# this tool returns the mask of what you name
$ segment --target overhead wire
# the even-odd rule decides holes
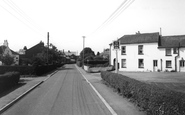
[[[35,23],[35,21],[31,18],[21,9],[11,0],[6,0],[15,8],[16,8],[17,11],[21,13],[21,16],[22,14],[24,18],[25,16],[26,20],[27,20],[32,24],[39,30],[43,31],[43,30],[40,26],[39,27],[37,23]]]
[[[12,10],[18,14],[20,15],[18,16],[21,16],[24,20],[24,21],[19,18],[13,13],[11,12],[3,6],[1,4],[0,6],[6,11],[17,19],[22,23],[32,30],[33,31],[39,34],[43,37],[45,38],[45,36],[40,32],[39,31],[38,27],[36,31],[36,27],[34,25],[33,27],[33,23],[26,18],[21,12],[21,11],[17,9],[11,5],[9,5],[11,4],[6,2],[8,1],[3,0],[5,4],[9,6]],[[26,23],[27,22],[29,23]],[[32,28],[31,26],[32,25]]]
[[[116,9],[102,24],[94,31],[91,35],[97,32],[98,31],[99,31],[104,28],[111,23],[120,15],[121,15],[121,13],[127,9],[135,0],[124,0]]]

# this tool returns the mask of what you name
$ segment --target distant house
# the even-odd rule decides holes
[[[139,33],[132,35],[126,35],[122,36],[119,40],[120,44],[120,50],[118,50],[118,67],[120,71],[174,71],[185,72],[185,35],[169,36],[162,36],[157,32],[155,33]],[[110,55],[111,53],[111,64],[115,66],[116,54],[114,49],[113,51],[113,46],[109,45],[111,46]]]
[[[8,45],[8,41],[6,40],[4,40],[4,44],[1,46],[0,47],[0,56],[4,56],[8,55],[14,58],[14,62],[13,65],[19,65],[19,54],[10,49]],[[1,59],[0,61],[0,65],[4,65]]]
[[[31,59],[33,59],[35,57],[40,57],[38,56],[45,57],[46,57],[44,52],[47,51],[44,49],[46,49],[43,42],[41,40],[41,42],[30,48],[25,51],[24,52],[21,56],[20,54],[21,61],[21,65],[25,65],[26,64],[27,65]]]

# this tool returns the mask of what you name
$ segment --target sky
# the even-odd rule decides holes
[[[50,35],[50,43],[54,44],[59,50],[81,52],[83,48],[83,40],[82,36],[86,36],[85,41],[85,47],[90,47],[93,51],[102,53],[103,49],[109,48],[109,44],[115,40],[125,35],[130,34],[134,34],[139,31],[141,33],[145,33],[160,32],[161,27],[163,36],[174,35],[185,35],[185,0],[117,0],[0,0],[0,45],[3,45],[4,40],[8,40],[9,46],[11,50],[18,51],[26,46],[28,49],[42,41],[46,44],[47,42],[47,31]],[[122,9],[114,15],[110,20],[106,21],[121,4],[123,4]]]

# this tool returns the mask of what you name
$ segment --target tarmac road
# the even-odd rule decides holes
[[[74,65],[66,65],[66,67],[60,70],[50,78],[19,101],[16,103],[6,111],[2,114],[5,115],[111,115],[111,114],[104,104],[79,72]]]

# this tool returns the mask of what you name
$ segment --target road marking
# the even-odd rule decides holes
[[[106,101],[95,88],[87,79],[79,69],[76,65],[75,65],[78,70],[87,82],[92,88],[96,93],[98,96],[102,101],[111,113],[113,115],[117,115],[117,114],[113,109]]]

